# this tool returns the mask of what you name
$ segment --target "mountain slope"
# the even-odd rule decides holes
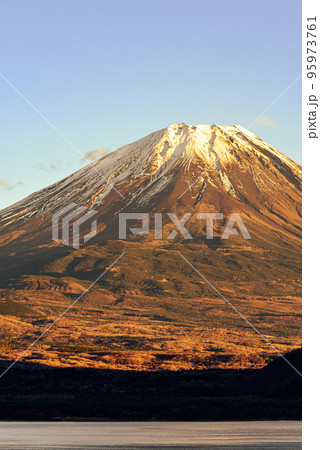
[[[17,229],[28,222],[38,219],[37,224],[43,227],[46,220],[50,223],[50,215],[71,202],[103,212],[104,223],[107,227],[112,221],[113,214],[124,209],[134,211],[143,209],[147,212],[158,207],[192,206],[203,188],[204,197],[210,198],[210,204],[215,207],[221,209],[223,201],[237,208],[242,205],[261,213],[272,221],[292,231],[300,228],[301,167],[240,126],[230,127],[214,126],[189,126],[182,124],[175,124],[167,128],[154,133],[132,144],[127,145],[78,171],[65,179],[28,197],[12,206],[1,211],[0,216],[0,225],[1,235]],[[281,185],[281,190],[274,188]],[[123,196],[122,198],[112,186]]]
[[[221,367],[236,368],[263,366],[275,351],[253,331],[180,256],[179,251],[281,352],[291,351],[301,345],[301,167],[251,133],[240,126],[191,126],[177,123],[165,129],[155,132],[104,157],[55,184],[38,192],[0,212],[0,323],[3,330],[0,334],[0,350],[3,358],[12,359],[36,337],[125,250],[125,256],[79,302],[41,341],[27,359],[50,364],[138,370],[168,370]],[[52,239],[52,214],[71,203],[85,207],[85,211],[96,210],[98,233],[78,250]],[[127,240],[118,240],[119,212],[150,212],[151,232],[147,235],[135,236],[129,235]],[[231,213],[239,213],[252,238],[246,241],[240,233],[225,240],[221,237]],[[178,232],[175,239],[167,239],[174,227],[168,215],[172,211],[180,218],[187,213],[193,213],[186,226],[194,239],[185,239]],[[215,222],[213,239],[206,239],[205,222],[196,218],[196,213],[223,213],[223,219]],[[153,231],[154,213],[163,213],[163,240],[155,240]],[[81,228],[82,238],[91,230],[90,221]]]

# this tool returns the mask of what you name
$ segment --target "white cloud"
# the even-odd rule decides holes
[[[108,153],[110,151],[106,148],[105,147],[101,147],[101,148],[87,152],[84,156],[86,160],[92,161]]]
[[[5,190],[11,190],[19,186],[21,186],[25,184],[19,180],[17,183],[11,183],[6,180],[2,179],[1,181],[0,179],[0,188],[4,189]]]
[[[37,169],[45,171],[54,171],[59,169],[62,168],[62,164],[59,160],[58,162],[49,164],[39,163],[36,165]]]
[[[279,127],[280,125],[275,122],[268,117],[264,115],[260,117],[256,123],[259,124],[264,125],[270,127]]]

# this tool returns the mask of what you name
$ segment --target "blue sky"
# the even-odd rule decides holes
[[[22,1],[0,2],[0,39],[3,44],[0,50],[0,71],[83,154],[103,147],[112,150],[175,122],[184,122],[190,124],[250,125],[301,73],[301,3],[295,0],[232,0],[228,1],[206,0],[193,1],[185,0],[138,0],[132,1],[114,0]],[[1,153],[0,186],[0,209],[66,176],[84,165],[80,156],[0,77],[0,149]],[[301,80],[266,113],[267,118],[250,130],[301,164]]]

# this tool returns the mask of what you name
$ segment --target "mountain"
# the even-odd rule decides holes
[[[3,319],[5,331],[0,339],[0,348],[3,359],[13,357],[58,316],[68,304],[88,287],[123,251],[127,252],[121,259],[50,333],[40,342],[29,359],[54,365],[71,365],[145,370],[226,367],[262,367],[275,352],[180,256],[178,251],[193,265],[282,352],[300,347],[301,193],[301,167],[284,155],[241,126],[192,125],[177,123],[123,147],[76,172],[59,182],[37,192],[0,212],[0,260],[2,267],[0,278],[0,315]],[[73,223],[91,211],[93,216],[81,226],[81,241],[90,233],[93,218],[97,224],[97,234],[77,250],[52,239],[52,216],[71,203]],[[150,213],[150,233],[146,235],[128,235],[127,240],[119,240],[119,213],[139,213]],[[245,240],[240,232],[227,239],[220,239],[233,213],[239,214],[251,238]],[[173,213],[180,219],[186,214],[193,214],[185,225],[193,239],[171,232],[176,229],[167,213]],[[220,213],[224,217],[215,221],[213,238],[207,240],[205,222],[197,218],[198,213]],[[162,213],[164,239],[154,239],[155,213]],[[75,216],[72,211],[77,207],[82,207]]]
[[[93,208],[101,212],[107,227],[114,220],[113,213],[125,210],[136,211],[164,210],[169,207],[175,208],[193,205],[199,194],[203,190],[203,202],[210,203],[218,211],[234,207],[238,209],[244,206],[253,213],[259,213],[279,227],[299,236],[301,213],[300,205],[301,185],[301,167],[294,162],[241,126],[227,127],[212,125],[189,126],[184,124],[176,123],[169,127],[151,134],[132,144],[127,145],[76,172],[59,182],[35,193],[23,200],[1,211],[0,224],[2,242],[7,242],[15,238],[16,232],[11,231],[19,229],[19,236],[27,234],[28,229],[46,228],[46,219],[51,227],[51,215],[65,205],[71,203],[84,206],[89,210]],[[281,185],[281,191],[274,188]],[[187,192],[179,198],[189,188]]]

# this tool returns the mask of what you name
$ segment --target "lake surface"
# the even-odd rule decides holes
[[[282,448],[289,449],[301,449],[301,421],[260,421],[258,422],[0,422],[0,448],[13,449],[94,449],[109,448],[113,449],[150,448],[154,449],[171,448],[179,449],[214,448],[233,449],[237,448],[274,449]]]

